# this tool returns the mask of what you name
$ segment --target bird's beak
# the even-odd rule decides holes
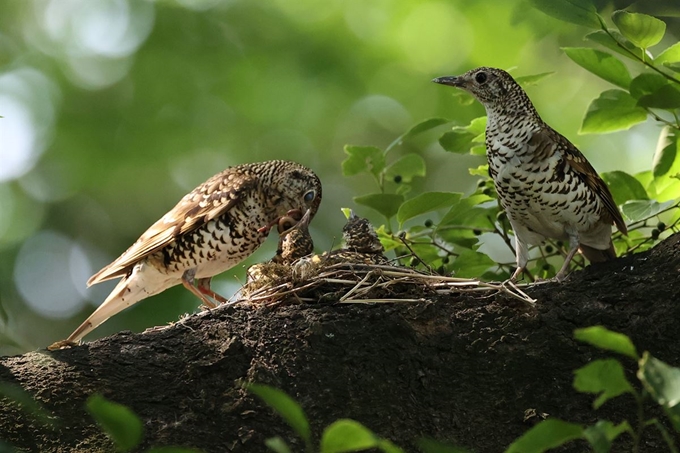
[[[307,209],[305,213],[302,217],[298,222],[297,225],[302,226],[308,226],[310,222],[311,218],[311,209]]]
[[[460,77],[454,76],[445,76],[441,77],[433,78],[432,82],[444,85],[459,87],[462,85],[462,81]]]

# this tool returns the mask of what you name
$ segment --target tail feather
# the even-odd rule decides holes
[[[67,339],[67,343],[78,343],[87,335],[111,317],[142,300],[153,295],[157,294],[179,282],[157,273],[153,275],[145,275],[144,269],[151,269],[136,266],[130,274],[123,277],[106,299]]]
[[[612,243],[610,241],[610,245],[608,249],[600,250],[584,244],[579,244],[579,249],[584,256],[592,263],[598,263],[603,262],[617,258],[616,252]]]

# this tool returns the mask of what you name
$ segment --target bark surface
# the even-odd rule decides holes
[[[87,397],[95,392],[131,408],[145,423],[145,437],[138,450],[169,445],[199,448],[207,452],[266,452],[265,439],[279,435],[300,452],[304,446],[277,414],[240,387],[239,381],[265,383],[286,391],[300,403],[310,420],[317,442],[324,427],[341,417],[354,419],[408,451],[418,451],[414,443],[423,436],[449,442],[479,453],[498,453],[545,416],[591,425],[599,419],[636,421],[636,407],[631,396],[617,398],[595,411],[591,406],[594,397],[577,393],[572,387],[573,371],[593,359],[610,356],[573,339],[573,329],[600,324],[630,336],[638,348],[674,366],[680,365],[680,235],[673,236],[648,252],[589,267],[570,276],[564,284],[544,283],[526,291],[539,301],[534,306],[500,295],[452,294],[427,303],[362,305],[350,304],[299,305],[274,308],[231,306],[195,315],[171,327],[139,334],[122,333],[78,347],[54,352],[41,351],[0,359],[0,382],[19,384],[55,416],[56,426],[43,425],[12,402],[0,398],[0,439],[26,452],[88,452],[115,451],[113,445],[84,408]],[[642,441],[640,452],[666,451],[660,437],[651,429]],[[588,451],[585,443],[575,442],[557,451],[570,452]],[[620,356],[631,381],[637,383],[633,362]],[[625,435],[612,451],[627,451],[631,438]]]

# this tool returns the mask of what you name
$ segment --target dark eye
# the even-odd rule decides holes
[[[315,191],[311,190],[304,194],[304,201],[307,202],[311,202],[315,197]]]
[[[475,75],[475,81],[480,84],[482,84],[486,82],[487,78],[487,74],[484,72],[480,72]]]

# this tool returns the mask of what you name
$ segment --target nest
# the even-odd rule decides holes
[[[413,269],[381,263],[327,262],[321,256],[299,259],[291,265],[284,265],[272,262],[255,265],[249,269],[249,280],[232,299],[230,303],[247,303],[259,305],[297,304],[308,303],[394,303],[423,302],[442,295],[454,293],[483,293],[487,295],[502,293],[531,304],[537,302],[512,282],[494,283],[483,282],[476,279],[450,277],[429,274]]]

